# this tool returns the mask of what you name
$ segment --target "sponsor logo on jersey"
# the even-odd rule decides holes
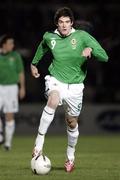
[[[71,41],[72,49],[76,49],[77,41],[74,37]]]

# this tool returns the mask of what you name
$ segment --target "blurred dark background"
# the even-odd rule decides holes
[[[16,44],[16,48],[22,55],[25,68],[27,93],[26,97],[22,102],[45,102],[44,93],[44,77],[47,73],[47,68],[51,61],[51,55],[47,54],[39,64],[41,75],[40,79],[35,79],[31,76],[30,71],[30,64],[31,62],[37,47],[42,38],[45,31],[50,30],[55,28],[53,21],[54,13],[59,7],[66,6],[70,7],[73,10],[76,21],[79,23],[81,28],[86,30],[96,38],[107,52],[109,56],[109,63],[101,63],[92,58],[88,62],[88,73],[85,82],[84,101],[88,103],[120,103],[120,79],[119,81],[120,73],[120,9],[120,1],[116,2],[112,0],[97,1],[89,0],[85,1],[81,0],[74,0],[69,1],[61,0],[52,0],[48,1],[46,0],[42,1],[36,0],[26,0],[22,1],[5,0],[0,2],[0,36],[6,33],[11,33],[15,39]]]

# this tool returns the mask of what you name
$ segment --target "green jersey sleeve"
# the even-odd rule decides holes
[[[108,56],[104,49],[103,49],[96,39],[89,34],[87,32],[83,31],[83,36],[86,48],[87,47],[93,48],[92,49],[92,55],[96,57],[98,60],[106,62],[108,61]]]
[[[49,49],[46,43],[46,32],[43,37],[43,39],[39,45],[36,52],[34,57],[32,61],[33,66],[34,65],[37,65],[40,60],[41,60],[44,55],[48,50]]]

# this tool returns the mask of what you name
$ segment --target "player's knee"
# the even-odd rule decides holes
[[[74,121],[72,121],[69,125],[70,128],[73,129],[76,127],[77,123]]]
[[[14,117],[14,114],[12,113],[6,113],[5,116],[6,121],[13,121]]]
[[[75,117],[71,118],[67,118],[67,125],[72,129],[74,129],[77,125],[77,118],[73,118]]]
[[[59,98],[59,93],[57,92],[53,92],[55,93],[51,93],[48,99],[47,105],[52,108],[55,109],[56,109],[59,103],[60,97]]]

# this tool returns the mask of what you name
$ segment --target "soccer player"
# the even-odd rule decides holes
[[[5,115],[5,133],[4,131],[5,138],[3,135],[3,127],[1,119],[0,120],[0,144],[4,143],[4,148],[7,150],[11,150],[12,140],[15,128],[15,120],[14,113],[18,112],[18,93],[20,97],[20,99],[24,98],[25,94],[25,80],[23,64],[20,54],[18,52],[14,51],[14,38],[8,35],[3,35],[0,40],[0,111],[2,110]],[[18,83],[19,85],[19,91],[18,88]]]
[[[81,30],[77,30],[73,28],[74,19],[73,12],[68,7],[64,7],[57,10],[54,17],[54,21],[57,28],[52,32],[46,32],[43,37],[43,39],[40,43],[31,64],[31,71],[32,75],[36,78],[41,77],[37,67],[38,62],[40,61],[45,53],[50,50],[52,53],[53,57],[51,65],[49,67],[49,72],[50,74],[45,77],[46,92],[48,99],[46,106],[44,108],[42,115],[40,119],[40,123],[37,138],[36,136],[35,146],[33,150],[33,157],[38,155],[42,153],[45,136],[49,126],[53,120],[56,109],[59,105],[63,105],[65,110],[65,117],[67,128],[68,142],[66,154],[66,161],[64,166],[66,172],[70,172],[74,169],[75,157],[75,146],[76,146],[79,134],[78,127],[78,119],[82,106],[83,92],[84,86],[83,82],[86,76],[86,70],[84,66],[87,60],[93,55],[94,57],[102,62],[108,62],[108,57],[105,51],[97,41],[91,35],[86,32]]]

